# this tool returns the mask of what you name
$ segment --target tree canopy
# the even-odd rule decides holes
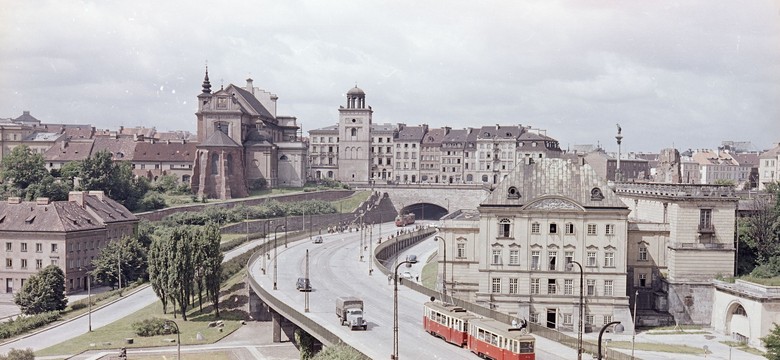
[[[57,311],[64,310],[67,304],[67,300],[65,296],[65,279],[63,271],[57,265],[49,265],[38,273],[29,277],[20,291],[15,294],[14,301],[20,308],[22,313],[30,315],[51,311]]]
[[[147,269],[147,253],[145,248],[137,238],[125,236],[118,240],[109,242],[100,252],[97,258],[92,261],[93,269],[91,273],[94,277],[96,282],[102,284],[112,286],[119,285],[119,273],[121,268],[121,280],[124,285],[145,277]]]

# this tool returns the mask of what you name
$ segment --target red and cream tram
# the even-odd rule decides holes
[[[468,320],[477,318],[461,307],[449,304],[445,304],[434,302],[427,302],[424,307],[425,313],[423,319],[423,323],[425,331],[446,341],[461,347],[467,345],[468,335]]]
[[[492,319],[482,318],[468,312],[464,309],[455,305],[436,302],[425,302],[423,322],[425,331],[446,341],[462,347],[466,346],[471,352],[483,358],[495,360],[535,360],[534,350],[535,338],[525,332],[520,332],[521,328],[513,327]]]
[[[494,319],[480,318],[469,320],[468,339],[468,348],[474,353],[483,358],[498,360],[531,360],[535,359],[534,349],[535,339],[530,335],[516,331],[509,326]]]

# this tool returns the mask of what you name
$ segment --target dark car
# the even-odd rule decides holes
[[[296,284],[296,289],[300,291],[310,291],[312,290],[309,278],[299,277]]]
[[[411,267],[412,265],[412,263],[416,263],[417,261],[417,256],[415,255],[409,254],[411,255],[407,255],[406,260],[410,262],[406,263],[406,267]]]

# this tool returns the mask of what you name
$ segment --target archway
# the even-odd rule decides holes
[[[749,317],[744,307],[737,301],[733,301],[727,308],[725,329],[726,334],[730,334],[738,340],[749,342],[751,335]]]
[[[414,213],[417,220],[438,220],[444,216],[448,213],[447,209],[441,206],[435,204],[427,203],[417,203],[405,206],[400,213]]]

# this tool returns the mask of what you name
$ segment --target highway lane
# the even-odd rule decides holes
[[[313,290],[310,294],[310,306],[309,317],[336,334],[346,342],[375,359],[388,358],[392,352],[393,288],[379,271],[374,271],[373,276],[368,275],[368,257],[364,256],[364,261],[359,261],[359,232],[325,235],[323,244],[314,244],[307,241],[296,242],[285,249],[280,247],[278,254],[277,290],[273,292],[273,258],[268,264],[269,272],[263,276],[260,267],[263,261],[258,261],[251,265],[250,272],[260,285],[292,307],[303,312],[305,295],[295,289],[296,279],[305,275],[305,251],[309,250],[310,277]],[[426,333],[422,327],[423,304],[429,298],[399,285],[399,356],[406,359],[477,359],[469,351],[447,343]],[[353,331],[341,326],[335,314],[335,301],[338,296],[358,296],[365,301],[365,317],[369,325],[368,331]],[[548,345],[551,351],[545,350],[537,346],[537,360],[576,358],[576,351],[566,348],[562,351],[546,339],[539,339],[537,345]],[[400,256],[404,259],[406,253],[428,253],[433,238],[424,241],[423,245],[407,251]],[[382,235],[395,233],[396,229],[386,226],[382,227],[391,228]]]

